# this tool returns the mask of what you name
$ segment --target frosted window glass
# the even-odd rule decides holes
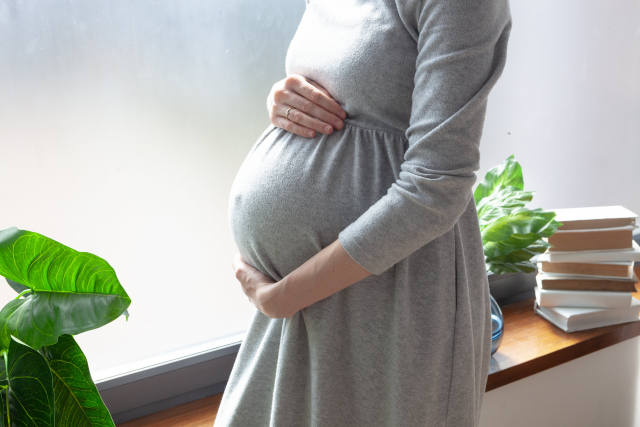
[[[227,209],[231,183],[247,152],[269,123],[265,100],[273,83],[284,77],[284,56],[305,7],[302,1],[186,1],[0,2],[0,230],[13,226],[43,234],[78,250],[92,252],[109,261],[133,301],[128,322],[121,318],[102,328],[77,336],[97,380],[240,340],[254,311],[234,278],[230,262],[236,250],[229,231]],[[0,304],[16,296],[7,285],[0,283]]]

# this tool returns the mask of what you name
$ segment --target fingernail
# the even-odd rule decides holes
[[[342,126],[342,122],[340,121],[336,121],[334,125],[336,128],[340,128]]]
[[[313,137],[314,135],[313,131],[308,131],[308,135],[309,137]]]
[[[345,119],[347,115],[345,111],[343,111],[340,116],[341,116],[342,119]]]
[[[331,132],[332,129],[331,126],[324,126],[323,129],[325,133],[327,133]]]

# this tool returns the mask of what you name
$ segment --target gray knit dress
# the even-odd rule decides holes
[[[256,312],[237,358],[218,413],[215,427],[377,427],[474,426],[478,423],[490,357],[490,308],[480,232],[472,192],[480,157],[479,144],[489,92],[504,68],[511,16],[505,0],[310,0],[287,55],[286,73],[302,75],[323,85],[348,113],[344,129],[309,140],[270,126],[255,144],[235,179],[230,202],[231,230],[244,260],[278,281],[338,238],[351,257],[373,275],[285,319],[270,319]]]

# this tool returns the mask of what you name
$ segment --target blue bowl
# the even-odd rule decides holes
[[[493,355],[497,350],[502,342],[504,329],[504,319],[501,311],[497,303],[494,298],[490,296],[491,311],[492,333],[492,337],[491,354]]]

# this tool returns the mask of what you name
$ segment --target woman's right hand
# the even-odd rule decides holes
[[[272,124],[297,135],[310,138],[315,136],[317,131],[324,134],[331,134],[334,129],[341,129],[344,125],[342,120],[346,118],[346,113],[342,108],[331,96],[325,88],[315,82],[298,75],[293,74],[274,84],[267,100],[267,106]]]

